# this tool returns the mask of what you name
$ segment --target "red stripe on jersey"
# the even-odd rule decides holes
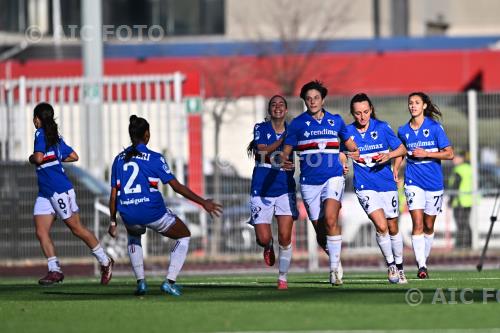
[[[310,143],[304,144],[301,145],[298,145],[297,150],[300,151],[311,150],[315,149],[319,149],[319,147],[320,143],[314,142]],[[338,149],[340,145],[339,144],[338,142],[327,142],[325,146],[325,149]]]
[[[53,161],[57,159],[58,158],[54,155],[46,155],[48,156],[44,156],[42,162],[43,163],[45,163]]]
[[[150,187],[157,188],[158,186],[158,181],[154,182],[156,181],[149,181],[149,183]]]

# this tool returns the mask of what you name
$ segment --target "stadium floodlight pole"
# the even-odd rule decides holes
[[[100,179],[104,179],[103,164],[102,158],[103,154],[102,129],[102,87],[103,65],[102,16],[102,0],[86,0],[81,2],[82,20],[82,25],[80,31],[82,47],[84,81],[83,90],[80,96],[83,96],[82,122],[82,142],[86,147],[81,147],[81,151],[86,152],[86,163],[90,173]]]
[[[470,164],[472,171],[472,192],[473,198],[469,223],[471,224],[472,230],[472,246],[474,250],[479,248],[478,208],[479,188],[479,183],[478,138],[478,92],[474,90],[469,90],[467,93],[468,124]]]
[[[490,238],[491,236],[494,224],[497,220],[498,214],[500,209],[500,205],[498,201],[500,193],[500,189],[498,189],[497,192],[494,203],[492,213],[490,217],[490,225],[483,250],[481,255],[480,260],[477,266],[477,271],[481,272],[483,265]]]

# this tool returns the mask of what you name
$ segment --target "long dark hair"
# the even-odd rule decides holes
[[[370,117],[370,118],[375,119],[377,119],[375,112],[375,108],[372,102],[368,96],[364,93],[359,93],[355,95],[351,98],[350,105],[350,111],[353,116],[354,116],[354,106],[353,108],[354,103],[362,102],[367,101],[372,111]]]
[[[247,146],[246,151],[249,158],[254,157],[255,155],[255,141],[256,140],[252,139]],[[271,97],[268,102],[268,106],[267,110],[268,114],[271,112],[271,108],[272,102],[274,98],[280,98],[282,99],[284,103],[286,108],[288,108],[287,102],[285,98],[281,95],[276,94]]]
[[[55,145],[59,142],[58,126],[54,118],[54,109],[49,103],[43,102],[35,106],[34,111],[34,117],[40,119],[42,128],[44,129],[46,149]]]
[[[143,118],[135,116],[137,115],[132,115],[129,119],[129,135],[132,143],[132,147],[126,151],[126,154],[124,159],[127,163],[133,156],[136,156],[140,154],[136,147],[140,143],[144,141],[146,132],[150,129],[149,123]]]
[[[437,106],[431,100],[429,96],[422,92],[414,92],[410,94],[409,93],[408,100],[413,96],[419,96],[422,100],[424,104],[427,104],[427,106],[424,110],[424,116],[429,117],[437,121],[438,120],[442,117],[442,113]]]

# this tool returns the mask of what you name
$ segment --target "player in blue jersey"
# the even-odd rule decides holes
[[[255,125],[254,130],[254,138],[247,149],[250,156],[255,156],[255,166],[253,170],[251,189],[251,223],[255,228],[257,243],[264,248],[264,260],[268,266],[274,265],[275,259],[271,226],[273,216],[276,216],[278,227],[279,254],[278,258],[279,266],[278,289],[282,290],[288,288],[287,277],[292,255],[292,248],[291,241],[293,222],[299,215],[296,206],[295,183],[292,170],[286,171],[280,166],[280,155],[286,135],[286,123],[285,118],[288,112],[286,100],[282,96],[276,95],[269,100],[268,107],[269,120]]]
[[[145,281],[141,235],[145,233],[147,228],[154,230],[163,236],[176,240],[171,252],[169,268],[165,280],[161,286],[161,290],[166,293],[175,296],[181,295],[181,288],[175,282],[186,258],[190,237],[190,232],[187,226],[169,209],[165,205],[164,200],[158,188],[159,182],[170,185],[174,191],[202,206],[209,214],[219,216],[222,212],[222,206],[209,200],[201,198],[177,180],[172,173],[166,161],[162,155],[147,148],[150,137],[149,124],[145,119],[132,115],[129,124],[129,133],[132,145],[116,156],[112,165],[111,186],[111,192],[109,205],[110,213],[110,225],[107,232],[115,238],[117,233],[116,213],[120,213],[128,234],[128,253],[137,282],[136,295],[144,295],[147,291],[147,285]]]
[[[306,111],[294,119],[288,127],[283,152],[283,164],[285,168],[291,167],[290,154],[294,148],[300,156],[300,177],[301,191],[308,215],[316,230],[318,242],[328,252],[330,265],[330,281],[332,285],[341,285],[342,281],[339,267],[342,237],[338,217],[341,206],[341,200],[344,190],[345,180],[343,174],[343,166],[339,160],[339,148],[342,141],[346,147],[351,158],[359,158],[359,153],[356,144],[349,136],[345,124],[340,115],[327,112],[323,107],[327,93],[327,88],[318,81],[311,81],[301,88],[300,96],[304,101],[307,107]],[[322,244],[324,236],[326,232],[326,244]]]
[[[50,285],[64,281],[64,277],[56,255],[54,244],[50,236],[50,230],[58,215],[70,229],[74,235],[81,239],[90,249],[101,265],[101,284],[108,284],[112,276],[113,260],[107,256],[96,237],[80,221],[75,192],[71,183],[63,169],[62,162],[76,162],[79,157],[73,149],[66,144],[58,132],[58,126],[54,119],[54,109],[49,103],[40,103],[34,109],[34,115],[33,122],[36,129],[34,145],[34,152],[29,158],[29,162],[35,165],[37,174],[39,191],[34,208],[34,219],[36,234],[44,254],[48,260],[48,274],[39,280],[40,285]]]
[[[430,253],[434,236],[434,223],[437,215],[441,210],[444,188],[443,175],[440,161],[453,159],[454,154],[452,146],[441,124],[437,121],[442,115],[437,106],[433,104],[429,96],[421,92],[414,92],[408,96],[408,107],[411,117],[410,121],[399,128],[398,135],[407,149],[407,153],[405,173],[405,194],[413,225],[412,234],[412,241],[414,252],[418,267],[417,278],[424,279],[428,277],[427,266],[427,259]],[[394,172],[394,178],[398,179],[398,170],[403,158],[395,159]]]
[[[385,258],[388,268],[388,280],[392,283],[406,284],[407,280],[403,268],[403,241],[402,236],[399,232],[397,222],[399,210],[397,186],[391,168],[391,159],[406,155],[406,150],[400,139],[396,136],[388,123],[376,119],[375,109],[369,97],[363,92],[352,97],[350,104],[350,111],[354,119],[353,123],[347,126],[348,134],[356,143],[360,152],[359,159],[353,160],[354,182],[354,188],[360,204],[376,228],[376,240]]]

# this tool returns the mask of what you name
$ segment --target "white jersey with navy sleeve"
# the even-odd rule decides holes
[[[300,183],[307,185],[317,185],[324,184],[329,178],[343,175],[343,169],[339,159],[339,153],[340,141],[345,141],[349,139],[346,127],[344,122],[340,115],[334,115],[324,110],[324,117],[320,120],[315,119],[307,111],[293,119],[287,130],[288,133],[284,144],[293,146],[299,155],[300,159]]]
[[[353,160],[354,174],[354,187],[356,191],[373,190],[378,192],[397,191],[397,186],[391,168],[391,162],[389,161],[383,164],[378,164],[377,161],[381,154],[389,152],[398,148],[402,143],[387,123],[376,119],[370,119],[369,126],[365,133],[360,133],[357,129],[354,122],[346,127],[350,137],[357,145],[360,152],[360,156],[358,160]]]
[[[61,162],[68,157],[73,151],[73,149],[65,143],[62,137],[60,137],[58,143],[50,147],[46,145],[44,129],[40,127],[35,133],[34,148],[34,152],[39,152],[44,154],[42,163],[36,167],[39,191],[38,196],[46,198],[52,197],[54,193],[61,193],[66,192],[73,188],[73,187],[69,179],[65,173]]]
[[[140,144],[135,147],[141,154],[132,157],[129,161],[125,161],[126,152],[132,148],[127,148],[115,158],[112,168],[111,182],[111,186],[117,189],[117,209],[126,225],[144,225],[158,220],[165,215],[167,211],[163,198],[158,189],[158,184],[160,181],[164,184],[175,178],[172,173],[167,163],[162,155],[149,149],[144,144]]]
[[[423,149],[429,152],[436,152],[451,145],[451,144],[441,124],[438,122],[426,116],[423,122],[418,130],[411,129],[409,122],[398,129],[398,136],[406,147],[408,152],[405,174],[405,185],[410,185],[417,186],[427,191],[439,191],[444,189],[443,175],[441,167],[441,160],[430,158],[417,158],[413,157],[413,150],[417,148]]]
[[[275,132],[270,121],[255,124],[254,131],[254,136],[255,164],[253,171],[251,187],[251,195],[265,197],[278,197],[284,194],[295,192],[295,181],[293,177],[293,171],[286,171],[280,167],[280,153],[283,149],[283,144],[278,147],[277,150],[270,154],[265,154],[257,152],[257,145],[264,144],[268,146],[280,139],[286,133],[278,134]]]

